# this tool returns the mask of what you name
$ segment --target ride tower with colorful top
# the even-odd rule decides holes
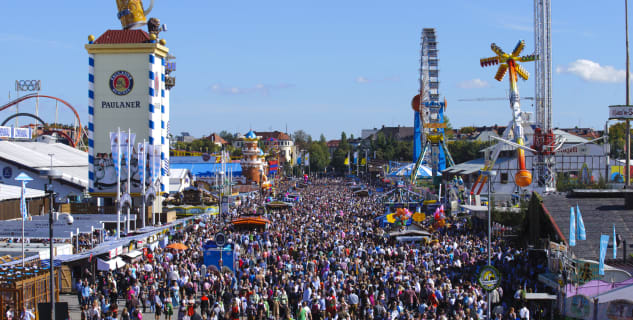
[[[264,170],[265,166],[265,161],[261,150],[258,145],[260,138],[251,130],[241,138],[242,142],[242,159],[240,163],[242,168],[242,174],[246,179],[246,184],[252,184],[254,183],[259,185],[265,181],[267,181]]]
[[[517,83],[519,77],[524,80],[529,79],[529,73],[517,62],[527,62],[536,60],[535,54],[520,56],[520,55],[525,46],[525,42],[521,39],[515,47],[511,54],[506,53],[493,42],[490,47],[496,56],[481,59],[480,63],[482,67],[500,64],[494,77],[497,81],[501,81],[509,71],[509,81],[510,95],[509,99],[513,117],[504,133],[502,138],[495,138],[503,143],[498,143],[494,149],[491,157],[487,160],[482,172],[492,170],[498,157],[504,143],[512,145],[517,148],[517,157],[518,171],[514,177],[516,186],[523,189],[532,183],[532,174],[526,169],[525,150],[533,151],[524,145],[526,141],[523,128],[525,121],[522,116],[519,93]],[[487,176],[482,174],[478,178],[471,189],[471,193],[475,192],[480,193],[487,180]],[[512,141],[507,139],[512,133]]]

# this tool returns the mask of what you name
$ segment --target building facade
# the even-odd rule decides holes
[[[89,144],[89,170],[90,192],[98,196],[112,196],[116,191],[110,178],[100,177],[116,171],[108,168],[113,167],[111,133],[116,133],[118,129],[126,133],[130,130],[135,137],[135,144],[146,140],[159,158],[160,192],[169,192],[169,116],[170,112],[169,92],[172,85],[166,86],[166,71],[168,52],[164,40],[157,41],[155,36],[141,30],[109,30],[85,46],[88,53],[88,70],[89,126],[88,130]],[[133,179],[138,180],[139,169],[135,171]]]

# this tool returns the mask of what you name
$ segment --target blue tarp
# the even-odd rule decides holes
[[[221,171],[222,164],[218,163],[171,163],[170,166],[171,169],[189,169],[192,174],[199,177],[209,177],[214,176]],[[225,174],[228,174],[230,170],[233,176],[241,176],[242,172],[241,163],[227,163],[225,168],[226,168]]]

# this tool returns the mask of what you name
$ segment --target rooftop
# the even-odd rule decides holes
[[[633,211],[624,209],[624,197],[613,197],[608,194],[602,192],[593,194],[589,197],[584,194],[580,196],[574,193],[569,195],[559,194],[552,194],[543,196],[543,203],[564,237],[564,241],[568,243],[570,228],[570,207],[578,205],[582,216],[586,231],[586,240],[577,240],[576,245],[573,249],[574,254],[580,258],[594,260],[599,260],[599,250],[600,236],[603,234],[610,236],[609,245],[612,245],[613,241],[612,237],[614,223],[616,229],[616,233],[620,234],[629,244],[633,244]],[[609,248],[607,257],[611,257],[612,252]],[[621,257],[622,253],[622,247],[617,254]]]
[[[8,185],[4,184],[0,184],[0,201],[19,199],[21,198],[21,186]],[[25,197],[26,199],[46,197],[46,194],[44,191],[33,189],[26,187]]]
[[[82,151],[61,143],[53,143],[22,141],[0,141],[0,159],[31,169],[33,171],[38,172],[43,169],[49,169],[51,165],[51,159],[49,155],[54,153],[52,167],[59,170],[63,173],[61,180],[83,187],[88,187],[88,153]],[[26,174],[32,175],[31,172]]]
[[[94,42],[94,44],[117,44],[140,43],[146,43],[150,41],[150,38],[148,33],[142,30],[108,30],[97,38]]]
[[[283,132],[277,131],[267,132],[258,131],[254,133],[258,136],[261,136],[263,140],[266,140],[270,138],[273,138],[277,140],[291,140],[291,137],[287,134]]]

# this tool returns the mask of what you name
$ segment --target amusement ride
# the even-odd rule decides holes
[[[41,134],[46,135],[56,135],[66,140],[70,146],[75,148],[86,149],[86,147],[83,143],[83,139],[86,134],[82,127],[81,120],[77,111],[70,103],[60,98],[49,95],[43,95],[38,92],[21,96],[5,104],[0,106],[0,112],[16,105],[16,112],[5,119],[1,125],[3,126],[10,120],[19,117],[29,117],[34,119],[41,124],[42,128]],[[64,130],[57,128],[57,124],[46,123],[39,115],[37,110],[35,114],[24,112],[19,112],[17,108],[18,105],[23,102],[34,98],[37,101],[36,110],[38,109],[40,99],[43,99],[56,101],[56,107],[58,102],[70,109],[74,115],[77,125],[72,127],[71,134],[69,134]],[[22,127],[38,128],[38,125],[27,124]]]
[[[446,108],[446,99],[440,102],[439,93],[439,62],[436,35],[434,28],[426,28],[422,30],[420,80],[420,92],[412,99],[412,107],[414,111],[414,146],[413,153],[415,165],[411,173],[410,182],[415,183],[422,163],[431,166],[433,185],[439,185],[441,181],[441,172],[448,167],[453,166],[454,162],[446,145],[445,132],[446,124],[444,120],[444,112]],[[420,148],[423,142],[424,148]]]

